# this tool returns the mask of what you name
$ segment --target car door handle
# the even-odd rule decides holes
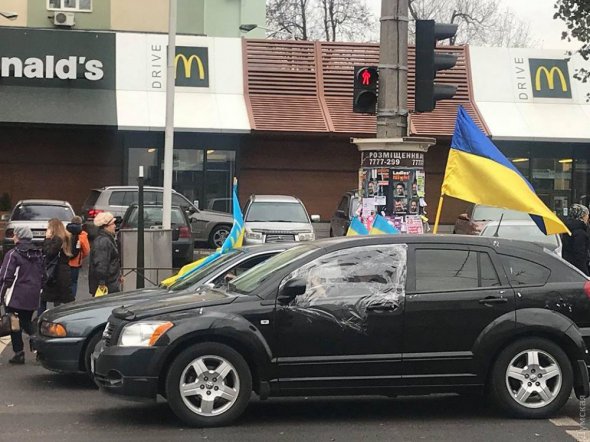
[[[372,304],[367,306],[366,311],[373,311],[378,312],[393,311],[397,310],[398,306],[395,304]]]
[[[490,296],[477,301],[481,304],[500,304],[507,303],[508,299],[504,297],[500,297]]]

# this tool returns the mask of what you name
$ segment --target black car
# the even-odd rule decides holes
[[[359,199],[358,190],[353,190],[345,193],[340,201],[336,210],[330,221],[330,229],[329,236],[331,237],[346,236],[349,227],[352,219],[356,214],[359,207]]]
[[[39,359],[43,366],[49,370],[68,373],[90,372],[90,357],[101,336],[113,307],[128,306],[155,298],[160,299],[179,294],[193,296],[200,286],[206,284],[211,287],[220,287],[226,283],[225,278],[236,276],[269,258],[289,248],[289,244],[273,244],[269,245],[246,247],[229,251],[213,262],[197,270],[188,277],[177,282],[169,288],[152,288],[114,294],[99,298],[63,305],[45,312],[40,318],[38,332],[32,339]]]
[[[205,289],[197,296],[179,296],[114,310],[93,358],[95,380],[104,392],[152,399],[161,393],[179,418],[189,425],[208,426],[227,424],[243,413],[253,390],[263,399],[272,396],[327,395],[385,395],[483,391],[487,387],[498,404],[515,416],[534,418],[549,416],[564,406],[573,388],[579,398],[589,393],[587,345],[590,341],[590,283],[587,277],[560,258],[536,244],[493,238],[452,235],[384,235],[328,239],[298,246],[268,260],[231,282],[227,290]]]

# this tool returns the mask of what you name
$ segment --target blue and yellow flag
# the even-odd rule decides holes
[[[508,160],[476,125],[463,108],[459,107],[456,123],[440,195],[450,196],[474,203],[518,211],[528,213],[544,234],[551,234],[570,232],[563,223],[539,198],[531,185],[512,163]]]
[[[398,234],[401,232],[389,223],[384,217],[380,215],[376,215],[373,224],[369,233],[370,235],[389,234]]]
[[[346,234],[346,236],[366,235],[370,234],[365,226],[361,221],[358,216],[355,216],[351,221],[350,225]]]

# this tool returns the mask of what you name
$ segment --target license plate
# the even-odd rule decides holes
[[[45,236],[45,232],[43,231],[33,231],[33,237],[34,237],[38,238],[43,237]]]

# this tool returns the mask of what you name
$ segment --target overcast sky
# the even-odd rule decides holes
[[[546,49],[576,49],[581,45],[574,43],[567,43],[567,41],[561,40],[561,33],[565,28],[564,22],[560,20],[554,20],[553,15],[555,11],[553,7],[555,0],[499,0],[504,6],[512,9],[519,19],[530,24],[530,30],[532,39],[538,43],[538,47]],[[380,17],[381,4],[381,0],[366,0],[367,4],[372,7],[376,15]]]

